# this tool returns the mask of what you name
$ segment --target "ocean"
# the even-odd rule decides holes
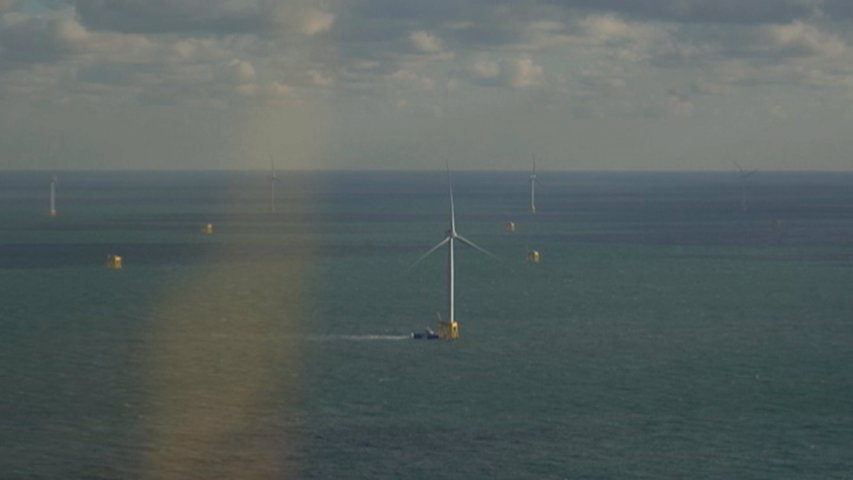
[[[537,215],[528,214],[527,172],[457,172],[453,177],[458,232],[496,255],[497,261],[461,244],[456,254],[457,312],[462,337],[454,342],[410,340],[409,332],[435,326],[437,311],[446,316],[446,260],[442,249],[415,266],[411,264],[443,238],[448,226],[447,178],[445,172],[278,172],[275,213],[270,211],[270,179],[265,172],[59,172],[56,218],[48,217],[49,172],[0,172],[0,479],[850,479],[853,471],[853,173],[759,172],[748,179],[746,209],[741,208],[741,183],[736,173],[644,173],[538,172]],[[122,256],[122,270],[105,268],[108,253]],[[541,263],[527,263],[527,253],[539,250]],[[200,231],[207,222],[215,226],[212,236]],[[509,220],[518,226],[513,234],[503,229]]]

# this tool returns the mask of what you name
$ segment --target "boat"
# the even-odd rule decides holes
[[[432,340],[440,338],[438,334],[432,330],[427,327],[424,331],[416,332],[411,332],[411,338],[419,340]]]

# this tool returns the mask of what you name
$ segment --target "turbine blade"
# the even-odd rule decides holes
[[[743,174],[744,170],[743,169],[738,163],[733,161],[733,164],[737,167],[741,174]]]
[[[424,254],[416,261],[409,268],[413,268],[426,258],[431,254],[446,244],[450,241],[450,236],[446,237],[440,242]]]
[[[455,216],[454,201],[451,175],[449,167],[449,159],[447,162],[447,171],[449,192],[450,202],[450,231],[455,233]]]
[[[457,234],[456,238],[462,242],[475,249],[487,255],[496,260],[501,260],[497,256],[477,245],[463,236]]]
[[[757,173],[757,170],[754,170],[747,173],[743,174],[743,178],[748,178],[754,174]]]

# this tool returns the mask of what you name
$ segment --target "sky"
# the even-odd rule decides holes
[[[448,160],[455,169],[520,170],[529,168],[533,155],[542,170],[732,170],[734,161],[751,170],[851,170],[853,162],[853,2],[847,0],[217,0],[0,0],[0,169],[268,169],[272,160],[279,169],[438,169]]]

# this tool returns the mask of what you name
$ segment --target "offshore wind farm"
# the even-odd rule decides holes
[[[219,477],[251,473],[268,478],[415,477],[541,478],[550,476],[639,475],[676,479],[696,470],[696,457],[716,459],[701,468],[713,477],[831,478],[845,475],[852,432],[847,407],[852,384],[841,366],[850,363],[850,302],[853,175],[764,172],[750,184],[750,208],[745,214],[732,205],[741,190],[728,173],[609,173],[548,171],[547,207],[528,222],[525,172],[454,172],[452,202],[446,172],[279,172],[277,215],[269,216],[268,172],[63,172],[63,216],[50,220],[43,215],[43,173],[2,172],[0,281],[4,294],[0,362],[3,403],[21,405],[0,431],[0,468],[14,477],[98,476]],[[440,248],[463,242],[456,228],[501,259],[501,263],[458,252],[453,265],[428,257],[412,270],[428,239],[448,230]],[[413,342],[408,334],[446,304],[464,333],[452,342]],[[121,254],[123,269],[110,271],[102,267],[104,253]],[[530,244],[543,251],[542,263],[530,266],[524,259]],[[518,229],[510,235],[503,229],[507,211],[519,213]],[[466,443],[477,459],[447,451],[452,442]],[[215,222],[217,235],[199,235],[197,224]],[[456,274],[455,297],[448,298],[448,272]]]
[[[673,480],[692,479],[799,480],[850,479],[853,471],[853,295],[853,11],[848,0],[653,0],[631,1],[549,0],[321,0],[0,0],[0,479],[276,480],[307,479]]]

